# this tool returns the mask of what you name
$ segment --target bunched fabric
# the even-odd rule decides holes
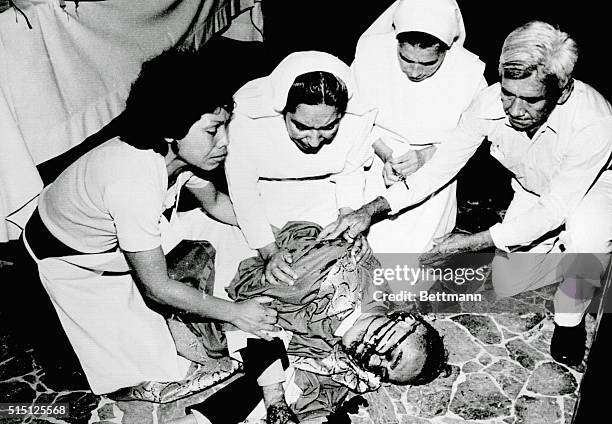
[[[280,248],[286,248],[292,256],[292,268],[298,276],[294,285],[271,285],[263,278],[265,263],[259,256],[244,260],[239,267],[237,275],[227,289],[229,296],[235,300],[243,300],[257,296],[268,296],[275,299],[271,304],[279,313],[279,324],[285,329],[293,332],[294,336],[289,346],[289,353],[304,356],[320,357],[327,354],[340,339],[333,339],[333,333],[342,320],[360,306],[362,294],[372,280],[372,272],[379,264],[376,258],[370,254],[357,265],[350,256],[351,244],[340,239],[316,242],[316,238],[321,230],[320,225],[304,222],[289,222],[277,235],[277,242]]]
[[[287,349],[291,363],[297,370],[295,381],[303,393],[293,408],[300,419],[325,415],[335,411],[350,390],[360,393],[377,389],[381,383],[377,376],[358,367],[347,355],[341,345],[341,338],[335,335],[340,323],[354,311],[365,308],[372,287],[373,269],[380,267],[380,262],[370,253],[357,264],[350,252],[352,245],[343,239],[315,241],[322,228],[318,225],[306,222],[289,222],[276,235],[277,244],[292,253],[292,269],[299,275],[294,285],[270,285],[263,279],[265,263],[261,258],[255,257],[244,260],[239,267],[236,277],[227,289],[231,298],[241,300],[256,296],[269,296],[275,300],[270,304],[279,311],[279,325],[294,334]],[[385,304],[375,305],[386,309]]]
[[[342,402],[349,390],[361,393],[377,389],[381,383],[377,376],[360,368],[348,357],[335,333],[343,320],[356,310],[366,307],[366,299],[371,299],[370,291],[372,287],[373,270],[381,265],[371,253],[357,263],[351,255],[352,244],[340,239],[317,242],[316,238],[322,229],[319,225],[308,222],[289,222],[275,234],[278,245],[291,253],[293,260],[292,267],[299,276],[293,286],[268,284],[263,277],[265,264],[261,258],[254,257],[243,260],[233,281],[227,289],[230,298],[237,301],[245,300],[257,296],[268,296],[274,299],[271,304],[279,313],[279,325],[293,334],[287,349],[291,365],[296,368],[295,383],[302,389],[302,394],[293,408],[301,419],[326,415],[334,411]],[[179,352],[186,343],[192,348],[197,340],[200,347],[187,349],[193,355],[189,358],[198,362],[198,354],[205,362],[208,357],[219,357],[227,353],[227,344],[221,325],[208,321],[190,322],[188,316],[182,316],[180,324],[176,319],[171,327]],[[189,268],[176,264],[171,267],[178,276],[187,283],[197,285],[201,291],[206,292],[210,278],[201,273],[189,274]],[[191,253],[180,254],[189,262],[202,255]],[[376,290],[386,289],[377,285]],[[181,332],[176,331],[180,326]]]

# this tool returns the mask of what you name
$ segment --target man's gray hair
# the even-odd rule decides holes
[[[578,49],[575,41],[566,33],[545,22],[537,21],[532,21],[511,32],[504,41],[500,57],[499,68],[499,76],[514,79],[520,79],[528,77],[535,71],[540,80],[550,87],[562,91],[571,79],[578,56]]]

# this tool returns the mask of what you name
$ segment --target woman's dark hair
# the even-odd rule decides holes
[[[397,34],[396,38],[399,44],[407,43],[413,46],[419,47],[424,49],[429,48],[436,46],[438,47],[438,51],[445,51],[449,49],[448,45],[438,38],[430,34],[422,32],[416,31],[410,31]]]
[[[211,112],[222,105],[231,111],[233,104],[231,97],[233,90],[226,80],[228,79],[223,60],[208,53],[205,46],[199,51],[171,48],[144,62],[137,78],[132,84],[124,112],[125,122],[120,132],[120,138],[125,142],[139,149],[151,149],[162,155],[167,155],[169,145],[165,139],[182,139],[191,127],[204,113]],[[207,64],[208,59],[213,65]]]
[[[331,73],[322,71],[315,71],[306,73],[298,76],[294,81],[288,92],[286,105],[283,110],[283,114],[290,113],[294,113],[299,104],[317,105],[322,104],[336,107],[339,113],[343,114],[346,110],[348,102],[348,91],[344,82]]]

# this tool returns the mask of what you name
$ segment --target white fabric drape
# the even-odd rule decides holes
[[[262,18],[259,12],[251,13],[249,9],[260,10],[255,0],[168,0],[128,1],[112,0],[79,3],[78,10],[71,1],[63,10],[58,0],[14,1],[29,19],[33,29],[28,29],[24,17],[10,8],[0,14],[0,242],[17,238],[21,231],[13,219],[5,220],[8,215],[17,210],[41,191],[42,183],[35,166],[66,151],[100,129],[122,111],[131,83],[137,75],[142,62],[174,44],[199,46],[215,33],[227,29],[232,19],[244,11],[238,28],[230,28],[231,38],[258,39],[260,30],[244,23]]]

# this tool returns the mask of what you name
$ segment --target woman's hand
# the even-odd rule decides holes
[[[382,174],[385,185],[388,187],[401,180],[401,174],[398,173],[393,169],[391,161],[393,158],[393,151],[383,140],[383,138],[379,138],[372,145],[376,154],[381,160],[384,164]]]
[[[394,184],[399,181],[402,181],[405,177],[400,173],[395,170],[391,161],[388,161],[384,163],[382,174],[384,182],[386,187],[388,187]]]
[[[423,149],[417,150],[411,150],[389,161],[392,169],[396,174],[401,175],[400,180],[412,174],[422,167],[433,155],[436,150],[436,146],[430,146]]]
[[[212,295],[204,296],[201,291],[182,282],[171,279],[168,275],[165,258],[160,246],[149,251],[137,252],[125,252],[126,258],[134,271],[135,280],[146,297],[160,304],[170,306],[180,311],[198,315],[205,318],[228,322],[243,330],[269,340],[270,338],[267,332],[275,330],[274,324],[277,320],[277,311],[265,304],[273,300],[271,297],[262,296],[244,301],[234,302],[218,298]]]
[[[252,298],[248,300],[235,302],[233,305],[233,310],[229,321],[235,326],[242,330],[253,334],[269,341],[273,338],[267,333],[279,330],[274,325],[277,321],[277,311],[271,307],[264,305],[274,300],[270,297],[264,296]]]
[[[443,254],[456,253],[469,250],[470,235],[461,233],[450,233],[443,236],[433,239],[434,245],[428,253],[439,253]]]
[[[271,284],[279,284],[283,283],[289,285],[293,285],[298,275],[291,269],[290,265],[292,262],[291,254],[285,249],[279,249],[275,242],[273,242],[259,249],[258,250],[265,263],[264,278]]]
[[[356,263],[360,263],[365,257],[369,256],[372,251],[370,246],[365,236],[361,234],[357,237],[356,237],[350,251],[351,257],[353,257]]]
[[[298,276],[292,269],[290,265],[292,262],[291,254],[285,249],[280,249],[267,258],[266,261],[264,275],[267,281],[271,284],[277,285],[283,283],[289,285],[293,285]]]
[[[482,231],[478,233],[470,234],[459,230],[433,240],[435,245],[428,253],[456,253],[470,251],[477,251],[494,246],[494,243],[489,230]]]

